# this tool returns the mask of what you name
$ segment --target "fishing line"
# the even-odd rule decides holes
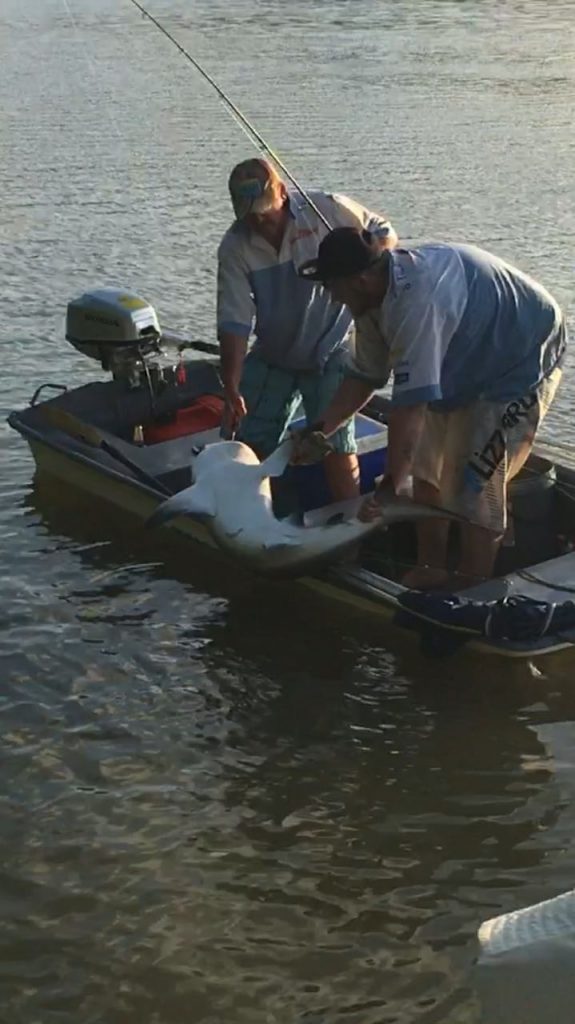
[[[105,115],[105,127],[118,141],[119,147],[124,147],[130,143],[123,130],[116,112],[116,102],[118,98],[118,92],[112,85],[105,89],[103,84],[108,81],[107,69],[97,57],[92,57],[89,43],[81,21],[79,21],[72,7],[72,0],[62,0],[62,6],[78,41],[77,52],[81,53],[92,81],[82,78],[82,90],[98,97]],[[158,194],[154,192],[154,198],[148,197],[148,202],[145,208],[146,216],[157,230],[158,237],[164,237],[165,233],[160,210],[156,204]],[[102,192],[96,192],[97,185],[94,181],[91,187],[98,198],[102,198]],[[139,44],[136,59],[139,59],[141,47]],[[129,163],[129,157],[122,162]],[[98,120],[94,120],[94,124],[98,125]],[[103,261],[103,253],[100,256]]]
[[[102,87],[102,76],[99,74],[97,64],[90,55],[90,51],[85,38],[83,38],[81,28],[68,0],[62,0],[66,13],[78,39],[80,52],[83,56],[95,84],[96,90],[103,99],[110,114],[109,123],[115,136],[121,141],[123,141],[123,136],[118,126],[117,119],[108,102],[108,95],[104,91]]]
[[[171,34],[153,15],[136,0],[129,1],[165,36],[192,65],[214,89],[236,122],[240,124],[244,132],[260,152],[266,153],[297,190],[309,206],[326,227],[330,230],[332,226],[307,193],[268,144],[255,127],[226,94],[208,72],[204,68]]]

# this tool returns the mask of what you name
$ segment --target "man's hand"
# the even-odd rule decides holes
[[[382,516],[382,507],[386,501],[394,498],[396,493],[393,481],[390,477],[384,477],[372,495],[366,498],[361,507],[358,513],[358,519],[363,522],[372,522]]]
[[[236,391],[232,392],[225,392],[225,401],[224,410],[222,418],[221,430],[222,436],[231,437],[236,433],[243,418],[247,414],[247,409],[243,398],[240,393]]]
[[[293,441],[293,450],[290,462],[293,465],[312,464],[320,461],[333,451],[333,447],[326,436],[317,425],[290,431],[290,436]]]
[[[362,504],[358,513],[358,519],[362,522],[372,522],[381,517],[382,515],[382,503],[377,501],[375,495],[370,495]]]

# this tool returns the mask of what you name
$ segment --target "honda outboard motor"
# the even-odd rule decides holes
[[[154,308],[141,298],[131,293],[113,288],[104,288],[85,293],[68,304],[66,320],[66,338],[81,353],[100,362],[103,369],[112,373],[114,378],[125,380],[130,387],[138,387],[145,383],[150,386],[153,378],[161,377],[160,357],[162,353],[160,325]]]

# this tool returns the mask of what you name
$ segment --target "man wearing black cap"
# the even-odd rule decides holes
[[[540,284],[488,252],[472,246],[434,243],[382,252],[368,231],[342,227],[331,232],[320,244],[318,255],[301,266],[301,277],[322,282],[335,301],[347,304],[356,322],[355,345],[346,378],[316,428],[328,436],[367,402],[374,390],[383,386],[394,372],[386,471],[378,492],[364,507],[363,516],[374,517],[386,495],[397,493],[413,475],[415,499],[450,509],[463,516],[458,587],[492,575],[495,558],[506,524],[506,494],[508,481],[521,469],[531,449],[536,432],[553,398],[561,376],[566,337],[562,313],[554,299]],[[448,580],[446,562],[449,521],[440,518],[418,522],[418,566],[402,581],[408,586],[421,588],[445,585]],[[306,438],[299,438],[296,460],[305,461]]]

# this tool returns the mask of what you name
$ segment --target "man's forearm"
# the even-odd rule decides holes
[[[388,444],[385,479],[388,485],[392,485],[393,491],[397,492],[406,482],[411,473],[416,452],[423,430],[427,406],[422,404],[416,406],[396,408],[390,412],[388,422]]]
[[[345,422],[366,404],[375,389],[370,382],[354,377],[345,377],[338,391],[327,408],[321,416],[323,432],[328,436],[332,434]]]
[[[223,332],[219,333],[220,357],[220,371],[225,393],[230,394],[235,394],[239,392],[242,370],[247,350],[247,339],[231,332]]]

